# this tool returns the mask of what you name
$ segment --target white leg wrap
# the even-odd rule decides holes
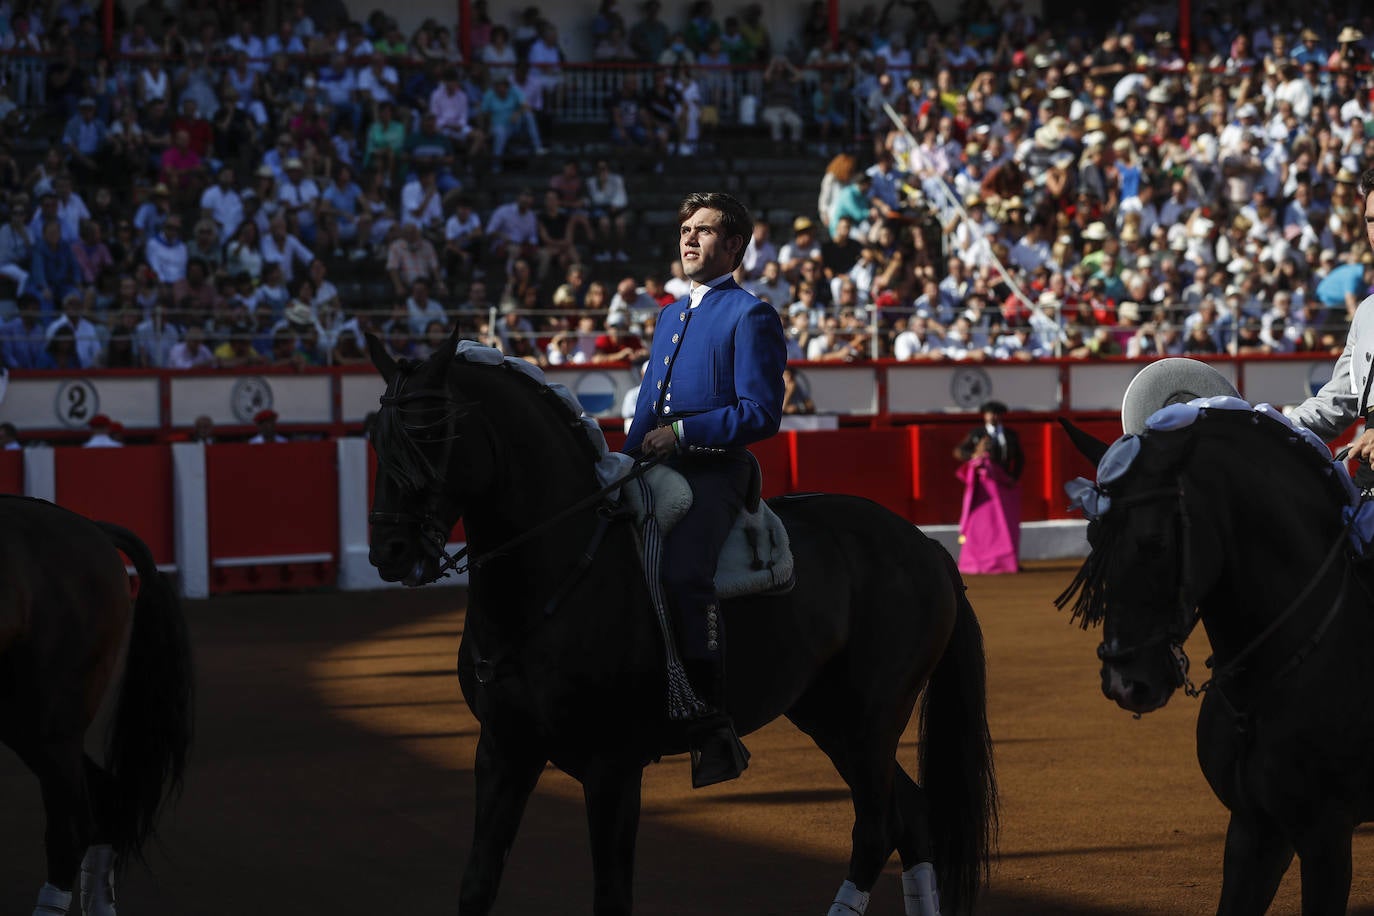
[[[81,871],[81,896],[84,916],[117,916],[113,886],[113,868],[114,856],[112,848],[107,845],[90,846],[83,859]]]
[[[862,892],[850,881],[846,880],[838,891],[834,902],[828,912],[827,916],[865,916],[870,897],[869,893]]]
[[[931,862],[922,862],[902,873],[905,910],[905,916],[940,916],[938,894],[935,873]]]
[[[68,914],[72,898],[72,893],[60,889],[49,883],[45,883],[39,893],[33,916],[64,916]]]

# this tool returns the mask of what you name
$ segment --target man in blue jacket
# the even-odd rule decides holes
[[[777,310],[741,288],[732,277],[753,231],[751,215],[736,199],[721,193],[692,193],[679,207],[679,249],[690,292],[661,311],[625,450],[664,459],[690,481],[694,495],[692,508],[671,532],[664,546],[663,581],[680,621],[683,651],[693,682],[716,712],[692,728],[694,786],[736,778],[748,762],[724,708],[722,668],[724,629],[713,581],[721,547],[744,502],[752,460],[745,450],[746,445],[770,437],[778,430],[782,411],[786,343]]]

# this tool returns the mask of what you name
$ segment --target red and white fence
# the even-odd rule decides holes
[[[92,517],[123,524],[147,541],[159,565],[177,573],[184,595],[305,587],[372,588],[382,584],[367,562],[367,524],[376,461],[367,442],[354,433],[383,387],[372,373],[328,370],[302,374],[93,373],[77,378],[38,373],[14,374],[0,414],[32,436],[78,441],[72,400],[58,393],[82,386],[85,408],[108,413],[151,442],[114,449],[31,447],[21,452],[0,452],[0,491],[45,498]],[[866,364],[835,367],[798,365],[822,416],[796,418],[779,435],[754,447],[764,470],[764,496],[811,491],[847,492],[873,499],[952,544],[962,498],[953,451],[976,419],[977,404],[993,397],[1008,403],[1027,456],[1022,488],[1025,558],[1082,555],[1082,523],[1066,513],[1062,483],[1094,471],[1071,447],[1056,420],[1064,415],[1108,441],[1120,435],[1118,407],[1125,387],[1144,362],[1054,362],[1027,364]],[[1324,381],[1332,362],[1307,358],[1219,360],[1216,364],[1252,402],[1296,403]],[[270,404],[282,414],[282,429],[333,435],[276,445],[202,444],[173,441],[199,412],[209,414],[225,427],[247,431],[250,413]],[[622,442],[617,408],[633,379],[629,369],[550,371],[550,379],[568,384],[605,423],[612,449]]]

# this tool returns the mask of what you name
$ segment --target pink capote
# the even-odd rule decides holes
[[[958,567],[961,572],[974,574],[999,573],[1014,573],[1018,571],[1020,523],[1020,486],[986,454],[969,460],[959,468],[957,475],[965,487],[959,530],[962,547],[958,559]]]

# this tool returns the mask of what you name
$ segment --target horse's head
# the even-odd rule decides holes
[[[1092,552],[1071,587],[1058,599],[1061,607],[1078,595],[1073,612],[1085,627],[1102,623],[1103,639],[1098,648],[1103,693],[1127,710],[1139,714],[1161,708],[1186,678],[1186,659],[1181,648],[1196,622],[1196,599],[1202,586],[1195,577],[1196,533],[1192,530],[1181,467],[1188,452],[1188,437],[1165,434],[1142,437],[1126,436],[1106,451],[1093,497],[1082,502],[1091,519],[1088,534]]]
[[[414,586],[433,581],[440,573],[448,537],[472,497],[492,485],[496,468],[493,445],[481,415],[457,396],[451,377],[457,334],[426,361],[394,361],[375,337],[367,335],[370,357],[387,384],[370,438],[379,462],[370,521],[370,561],[384,579]]]
[[[1358,498],[1348,474],[1331,460],[1330,450],[1310,432],[1299,429],[1268,404],[1252,408],[1239,399],[1223,396],[1167,406],[1151,415],[1141,435],[1085,448],[1084,434],[1076,430],[1075,443],[1099,467],[1096,484],[1079,479],[1069,489],[1088,517],[1091,554],[1074,582],[1057,601],[1061,607],[1073,600],[1074,615],[1086,626],[1102,622],[1102,690],[1122,707],[1140,714],[1164,705],[1178,686],[1187,684],[1187,660],[1181,647],[1198,620],[1204,622],[1218,667],[1214,677],[1235,676],[1240,657],[1258,673],[1278,667],[1293,652],[1283,638],[1268,639],[1289,614],[1322,605],[1340,608],[1345,571],[1336,561],[1347,540],[1340,511]],[[1293,620],[1300,630],[1321,627],[1300,617]],[[1337,597],[1306,601],[1307,593]]]

